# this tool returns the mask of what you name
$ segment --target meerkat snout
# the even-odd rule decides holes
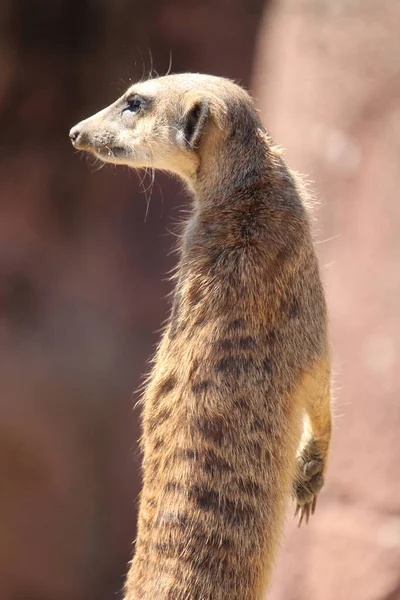
[[[90,139],[84,129],[81,125],[81,123],[78,124],[71,129],[69,133],[69,137],[71,141],[73,146],[78,150],[83,150],[87,148],[90,144]]]
[[[90,128],[85,127],[85,120],[72,127],[69,133],[69,137],[73,146],[78,150],[86,150],[90,151],[93,142],[92,137],[94,132],[90,132]]]
[[[69,135],[71,141],[73,144],[78,141],[77,140],[80,134],[80,132],[78,126],[75,126],[70,130]]]

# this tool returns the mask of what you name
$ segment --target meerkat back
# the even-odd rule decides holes
[[[246,91],[227,79],[197,74],[171,75],[135,84],[115,103],[74,127],[69,134],[74,146],[110,163],[165,170],[182,178],[192,197],[191,211],[181,238],[173,307],[156,354],[143,397],[143,480],[135,554],[126,581],[126,600],[261,600],[267,588],[289,498],[295,497],[300,524],[314,513],[317,497],[323,485],[331,433],[330,378],[326,307],[301,184],[292,174],[272,144]],[[310,426],[303,432],[304,417]]]

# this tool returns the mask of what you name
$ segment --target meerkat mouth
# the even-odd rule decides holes
[[[112,146],[106,145],[102,147],[95,150],[101,154],[106,154],[109,156],[113,156],[117,157],[126,154],[126,149],[120,146]]]
[[[126,157],[126,149],[120,146],[104,145],[93,148],[92,152],[99,158],[103,160],[103,161],[112,162],[116,159],[120,159]]]

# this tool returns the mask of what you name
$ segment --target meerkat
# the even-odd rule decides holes
[[[326,305],[311,233],[304,187],[297,175],[289,170],[264,128],[249,93],[228,79],[196,74],[178,74],[136,83],[115,103],[73,127],[69,135],[75,148],[89,152],[104,161],[138,169],[149,167],[177,174],[186,184],[194,200],[182,235],[172,308],[143,396],[143,479],[135,554],[126,581],[125,600],[260,600],[267,589],[289,497],[293,494],[301,520],[308,521],[323,483],[331,435],[330,376]]]

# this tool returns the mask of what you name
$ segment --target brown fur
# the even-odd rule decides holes
[[[176,172],[186,181],[194,196],[193,210],[183,233],[172,314],[161,341],[143,398],[143,480],[136,550],[126,585],[126,600],[259,600],[267,586],[290,493],[293,488],[302,517],[308,519],[323,481],[331,429],[326,307],[301,184],[286,166],[262,126],[248,94],[232,82],[218,78],[191,74],[166,77],[135,85],[113,105],[75,127],[71,133],[75,145],[108,161],[128,164],[136,168],[152,166]],[[146,98],[145,106],[133,115],[126,113],[126,101],[135,93]],[[310,432],[296,461],[305,413],[309,417]]]

